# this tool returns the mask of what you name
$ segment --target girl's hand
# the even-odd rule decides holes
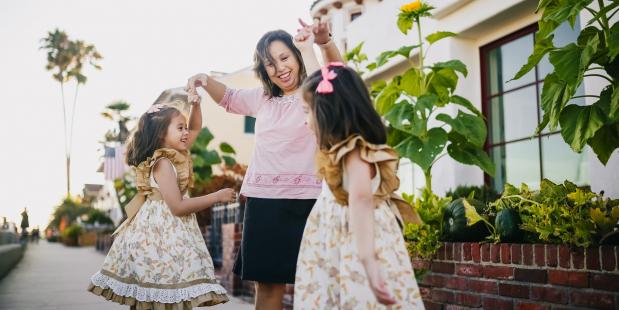
[[[200,104],[201,100],[201,98],[197,92],[196,88],[191,89],[187,90],[188,94],[188,100],[190,104]]]
[[[230,203],[235,202],[237,198],[236,194],[234,190],[230,188],[227,188],[220,190],[215,193],[216,196],[218,201],[224,203]]]
[[[385,282],[381,274],[377,259],[373,258],[368,260],[363,263],[365,268],[369,283],[372,291],[377,299],[378,302],[384,305],[392,305],[396,303],[396,301],[386,287]]]
[[[315,37],[314,42],[321,45],[327,43],[331,40],[330,33],[329,24],[325,21],[320,21],[319,19],[315,19],[312,25],[305,23],[302,19],[298,19],[300,25],[304,28],[309,27],[313,33]]]
[[[191,94],[192,93],[196,93],[197,95],[196,88],[198,87],[202,87],[206,90],[205,88],[207,84],[208,80],[208,75],[203,73],[200,73],[195,75],[188,79],[187,86],[186,84],[185,90]]]

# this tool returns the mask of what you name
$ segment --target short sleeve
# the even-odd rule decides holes
[[[223,98],[219,103],[226,111],[231,113],[255,117],[262,102],[265,102],[265,96],[262,88],[244,89],[240,89],[226,88],[226,90]]]

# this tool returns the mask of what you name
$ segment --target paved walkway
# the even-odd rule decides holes
[[[128,309],[128,307],[109,302],[86,291],[90,276],[96,272],[103,263],[104,255],[96,251],[94,247],[78,248],[66,247],[60,244],[42,241],[38,244],[29,244],[24,256],[18,265],[4,278],[0,282],[0,310],[81,310]],[[244,302],[237,299],[234,299],[223,305],[203,309],[228,310],[236,309],[243,310],[253,309],[253,305]]]

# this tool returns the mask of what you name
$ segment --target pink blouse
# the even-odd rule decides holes
[[[245,89],[238,90],[227,88],[224,97],[219,104],[231,113],[255,117],[255,149],[241,188],[241,194],[247,197],[293,199],[316,199],[321,191],[321,180],[316,176],[315,157],[317,146],[315,134],[305,124],[305,115],[302,108],[300,94],[269,98],[264,93],[263,88]]]

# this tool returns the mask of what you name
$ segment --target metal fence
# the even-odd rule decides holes
[[[212,220],[211,224],[208,228],[208,248],[212,258],[215,267],[220,268],[223,263],[222,225],[225,224],[235,223],[234,224],[242,223],[243,219],[243,209],[238,202],[224,205],[217,205],[212,208]]]

